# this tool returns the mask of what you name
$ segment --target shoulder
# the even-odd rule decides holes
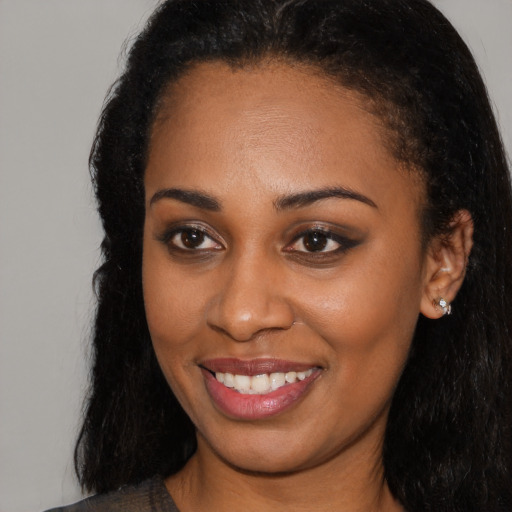
[[[69,506],[53,509],[46,512],[179,512],[160,477],[155,477],[135,486],[126,486],[117,491],[96,495]]]

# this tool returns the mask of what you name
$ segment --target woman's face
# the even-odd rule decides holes
[[[420,307],[426,273],[421,245],[419,218],[423,189],[415,176],[402,170],[387,147],[385,133],[375,117],[366,111],[362,98],[309,71],[275,63],[235,71],[220,62],[195,66],[172,87],[153,130],[145,180],[146,204],[143,262],[143,284],[147,319],[157,358],[170,387],[198,429],[199,450],[213,452],[236,467],[254,471],[275,472],[300,470],[351,454],[379,454],[391,398],[407,357]]]

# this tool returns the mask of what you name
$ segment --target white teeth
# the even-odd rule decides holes
[[[285,378],[286,382],[291,383],[295,382],[297,377],[297,373],[292,371],[286,373]]]
[[[246,392],[250,390],[251,388],[251,378],[250,376],[242,375],[234,375],[234,388],[242,392]]]
[[[224,376],[224,380],[223,384],[227,387],[232,388],[234,387],[234,380],[233,375],[229,373],[225,373]]]
[[[277,389],[287,384],[291,384],[305,379],[313,374],[313,368],[309,369],[310,370],[297,372],[291,371],[286,373],[282,372],[277,372],[269,374],[262,374],[254,376],[241,375],[228,373],[217,372],[215,376],[218,381],[229,388],[233,388],[238,391],[245,394],[264,394]]]
[[[272,373],[271,375],[270,373],[271,389],[275,390],[285,385],[286,382],[284,373]]]
[[[271,389],[270,384],[270,378],[266,373],[261,375],[253,376],[251,380],[251,389],[259,394],[268,392]]]

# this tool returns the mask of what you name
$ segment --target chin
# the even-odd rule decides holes
[[[329,454],[324,454],[322,448],[313,446],[310,441],[304,439],[299,435],[284,431],[277,432],[273,430],[264,432],[259,435],[244,434],[237,436],[241,439],[235,439],[224,436],[220,439],[213,439],[211,444],[199,435],[198,443],[205,442],[218,458],[239,471],[250,473],[277,474],[293,473],[311,468],[329,458]],[[226,443],[226,439],[231,439],[230,444]],[[295,443],[289,440],[295,438]]]

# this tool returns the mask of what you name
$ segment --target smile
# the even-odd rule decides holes
[[[310,368],[308,371],[302,371],[276,372],[268,374],[262,374],[253,376],[228,373],[216,372],[215,375],[216,380],[221,383],[227,388],[231,388],[243,394],[266,394],[281,388],[286,385],[295,383],[304,380],[312,375],[314,369]]]
[[[311,365],[268,359],[259,359],[248,361],[233,359],[217,359],[203,362],[200,366],[207,392],[216,408],[229,417],[245,420],[256,420],[276,415],[284,411],[302,399],[322,372],[321,368]]]

